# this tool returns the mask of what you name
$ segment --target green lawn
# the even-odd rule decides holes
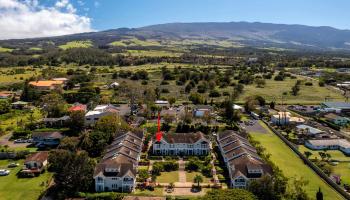
[[[170,172],[161,172],[161,175],[159,176],[157,176],[156,182],[162,183],[166,183],[177,182],[179,181],[179,175],[178,171],[174,171]]]
[[[186,181],[189,182],[193,182],[194,180],[194,178],[197,174],[202,176],[203,178],[203,183],[210,183],[210,179],[212,178],[205,177],[202,173],[198,172],[193,172],[189,173],[191,172],[186,172]]]
[[[256,140],[260,142],[262,146],[266,147],[266,153],[272,154],[270,158],[283,172],[287,177],[302,177],[310,183],[306,186],[306,190],[310,197],[314,197],[317,190],[320,186],[324,195],[324,199],[344,199],[340,195],[329,186],[316,174],[306,165],[303,162],[290,148],[279,139],[279,137],[269,131],[268,134],[255,133],[251,133],[251,136]]]
[[[350,157],[345,155],[340,151],[336,150],[328,150],[325,152],[331,155],[331,160],[334,160],[342,162],[342,161],[346,162],[350,162]],[[322,151],[317,151],[309,149],[303,145],[299,145],[298,147],[300,152],[305,153],[303,152],[308,151],[312,153],[312,156],[311,154],[310,159],[316,159],[314,158],[321,159],[319,152],[324,152]]]
[[[66,50],[72,48],[88,48],[93,46],[92,42],[90,40],[86,40],[84,41],[75,41],[67,42],[66,44],[62,45],[61,45],[58,47],[64,50]]]
[[[32,47],[28,49],[34,51],[39,51],[43,49],[39,47]]]
[[[53,175],[50,173],[46,172],[38,177],[30,178],[17,178],[16,174],[20,171],[24,160],[16,161],[16,162],[21,163],[19,167],[9,169],[11,170],[10,175],[6,176],[0,176],[0,200],[24,200],[22,199],[30,200],[36,200],[39,196],[46,188],[47,183]],[[1,168],[7,167],[7,164],[14,161],[7,161],[1,160],[0,163]]]
[[[128,50],[127,53],[123,53],[126,55],[137,56],[141,56],[158,57],[166,56],[173,57],[178,57],[182,55],[182,53],[177,53],[168,51],[152,50]]]
[[[154,188],[154,191],[144,190],[143,191],[139,189],[137,189],[132,193],[139,196],[163,196],[163,188]]]
[[[281,103],[283,93],[288,91],[288,94],[283,97],[285,102],[289,104],[317,104],[324,101],[326,96],[328,96],[334,101],[341,101],[345,100],[343,96],[339,93],[325,87],[319,87],[318,82],[313,80],[313,86],[305,86],[303,82],[301,85],[299,94],[296,96],[289,94],[291,88],[295,83],[298,80],[287,78],[283,81],[266,80],[266,85],[262,88],[257,88],[255,84],[249,85],[245,85],[243,95],[239,99],[240,102],[244,102],[247,97],[254,95],[260,95],[264,97],[268,101],[274,100]]]
[[[350,163],[348,162],[340,162],[342,163],[337,164],[339,165],[333,166],[334,174],[336,174],[341,175],[341,179],[343,184],[350,184]]]
[[[340,151],[336,150],[328,150],[325,152],[331,155],[331,160],[334,160],[340,162],[336,165],[331,167],[333,168],[333,173],[341,176],[342,182],[343,183],[350,184],[350,157],[345,155]],[[318,152],[324,152],[322,151],[316,151],[309,149],[302,145],[299,145],[299,151],[302,152],[308,151],[312,153],[312,154],[310,157],[310,159],[314,159],[316,158],[320,160],[321,160],[321,158]]]

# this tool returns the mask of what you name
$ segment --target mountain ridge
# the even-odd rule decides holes
[[[280,24],[256,22],[196,22],[186,23],[176,22],[174,23],[158,24],[146,26],[138,28],[124,28],[112,29],[96,32],[81,33],[70,35],[52,37],[23,39],[1,40],[0,44],[12,44],[28,42],[38,42],[48,40],[56,40],[60,43],[75,40],[91,40],[98,45],[107,45],[116,40],[120,40],[124,37],[130,36],[134,36],[143,40],[151,39],[154,40],[201,40],[211,40],[226,41],[248,47],[268,48],[303,49],[334,51],[335,50],[350,51],[350,30],[333,28],[329,26],[311,26],[295,24]]]

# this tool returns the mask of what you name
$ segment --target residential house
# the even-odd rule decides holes
[[[329,113],[323,116],[326,120],[339,126],[344,126],[348,124],[349,124],[350,120],[349,118],[340,116],[334,113]]]
[[[168,101],[164,100],[156,100],[155,103],[155,105],[161,108],[169,108],[170,107],[170,103]]]
[[[14,95],[14,92],[7,91],[4,91],[0,92],[0,99],[9,99],[13,97],[14,97],[15,93]]]
[[[272,175],[272,168],[261,159],[257,153],[256,149],[252,146],[246,138],[231,130],[227,130],[217,134],[217,142],[219,146],[220,151],[225,163],[229,173],[230,183],[230,187],[235,188],[246,188],[251,180],[258,179],[265,175]]]
[[[32,138],[34,143],[38,146],[48,146],[53,147],[59,145],[60,141],[63,137],[62,133],[58,131],[54,131],[56,132],[36,132],[32,133]]]
[[[114,82],[110,84],[109,84],[108,88],[113,89],[118,88],[120,84],[118,82]]]
[[[172,118],[174,120],[178,119],[177,118],[177,110],[173,108],[169,108],[171,109],[163,109],[160,113],[160,115],[162,118],[167,117]]]
[[[94,172],[93,177],[95,181],[95,188],[96,192],[112,191],[125,192],[131,192],[135,189],[136,183],[137,168],[140,157],[143,141],[143,132],[128,132],[121,135],[114,140],[111,145],[107,146],[106,153],[101,160],[96,166]]]
[[[85,114],[85,125],[92,125],[96,123],[101,117],[110,115],[114,114],[118,114],[119,111],[118,111],[117,107],[116,107],[112,105],[97,105],[94,110],[90,111]]]
[[[69,80],[68,78],[60,77],[58,78],[52,78],[53,81],[61,81],[64,83],[62,84],[66,84]]]
[[[304,135],[306,135],[313,136],[313,137],[319,134],[324,133],[324,131],[318,129],[307,125],[301,124],[303,125],[300,125],[296,126],[297,134]]]
[[[276,125],[281,125],[296,124],[300,124],[305,122],[306,121],[302,118],[298,117],[293,117],[290,112],[279,112],[276,114],[271,116],[271,122]]]
[[[53,118],[43,118],[42,121],[45,125],[47,127],[61,127],[65,126],[69,123],[70,117],[68,116],[61,116],[63,117]]]
[[[20,101],[16,101],[18,102],[11,103],[13,109],[19,109],[20,110],[28,108],[28,102]]]
[[[166,197],[159,197],[143,196],[126,196],[122,199],[125,200],[166,200]]]
[[[343,152],[344,154],[349,155],[350,155],[350,142],[345,139],[341,139],[337,138],[339,139],[324,139],[308,140],[305,142],[305,146],[313,150],[339,150]]]
[[[348,102],[324,102],[321,104],[321,108],[327,110],[333,110],[338,111],[338,110],[343,113],[345,113],[350,112],[350,103]]]
[[[83,104],[77,103],[73,104],[68,110],[70,112],[81,111],[85,113],[86,113],[87,109],[87,106]]]
[[[209,105],[196,105],[193,109],[193,116],[196,117],[200,118],[202,117],[209,116],[211,115],[213,111],[213,107]]]
[[[244,108],[242,106],[235,104],[233,104],[233,110],[237,110],[243,112],[244,112]]]
[[[38,90],[45,91],[47,91],[62,88],[64,84],[64,82],[62,81],[44,80],[46,81],[33,81],[29,82],[29,85],[33,87]]]
[[[210,150],[210,141],[206,138],[202,132],[197,132],[193,133],[164,133],[158,142],[154,137],[153,148],[153,154],[160,155],[207,155]]]
[[[21,169],[21,174],[26,175],[37,175],[41,173],[45,168],[48,162],[48,153],[47,151],[43,151],[41,152],[37,152],[32,154],[28,156],[24,162],[24,165],[22,171]]]

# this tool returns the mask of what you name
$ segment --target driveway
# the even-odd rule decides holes
[[[17,148],[26,147],[31,143],[13,143],[15,142],[8,140],[11,138],[12,134],[13,133],[9,133],[9,134],[4,135],[0,137],[0,145],[3,146],[7,145],[10,148]]]
[[[251,124],[246,124],[243,122],[244,123],[240,123],[240,126],[248,132],[250,132],[266,134],[268,133],[268,130],[262,126],[259,122],[259,120],[248,120],[253,123]]]

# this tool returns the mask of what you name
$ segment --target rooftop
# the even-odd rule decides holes
[[[295,127],[300,130],[304,130],[308,129],[309,133],[313,134],[317,134],[325,132],[323,131],[318,129],[307,125],[301,124],[303,125],[299,125]]]
[[[191,144],[195,143],[201,139],[207,140],[202,132],[198,131],[199,132],[191,133],[167,133],[163,134],[163,139],[168,143],[184,143]]]
[[[37,152],[30,155],[26,158],[25,163],[27,162],[34,161],[39,162],[43,162],[47,160],[48,158],[48,153],[47,151],[43,151],[41,152]]]
[[[29,82],[29,85],[32,85],[38,87],[50,87],[54,85],[62,85],[63,83],[63,81],[33,81]]]
[[[350,103],[346,102],[323,102],[325,103],[321,103],[325,106],[331,108],[346,109],[350,109]]]
[[[345,139],[320,139],[318,140],[308,140],[308,142],[314,146],[337,146],[345,148],[350,148],[350,142]]]

